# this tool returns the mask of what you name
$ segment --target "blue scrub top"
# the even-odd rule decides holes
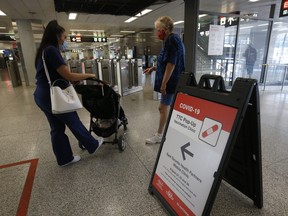
[[[53,46],[49,46],[44,49],[44,57],[48,70],[51,81],[52,82],[58,79],[64,79],[57,71],[56,69],[63,65],[66,65],[64,60],[60,52],[60,50]],[[43,64],[42,57],[38,59],[37,58],[36,69],[36,83],[37,87],[45,88],[49,89],[48,79],[47,79],[44,68]]]

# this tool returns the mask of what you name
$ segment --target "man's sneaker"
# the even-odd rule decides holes
[[[77,162],[81,160],[81,157],[79,156],[74,156],[73,160],[63,165],[60,166],[63,167],[64,167],[72,164]]]
[[[154,136],[147,139],[146,140],[146,144],[154,144],[161,143],[162,138],[162,134],[160,134],[156,133]]]
[[[99,148],[100,148],[104,141],[104,138],[102,137],[96,137],[98,138],[94,138],[98,141],[98,146],[97,149],[91,154],[95,154]]]

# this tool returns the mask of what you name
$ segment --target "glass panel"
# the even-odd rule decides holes
[[[252,19],[240,19],[239,30],[235,62],[236,63],[235,68],[234,81],[238,77],[252,78],[258,80],[258,82],[263,82],[264,78],[264,71],[265,67],[263,67],[266,48],[267,46],[267,33],[269,21],[256,20]]]
[[[275,89],[277,90],[282,89],[282,84],[287,87],[288,83],[287,71],[288,69],[288,28],[287,23],[281,22],[275,22],[273,26],[273,30],[272,32],[270,45],[268,59],[267,64],[268,62],[268,67],[266,81],[266,89]]]
[[[207,74],[220,75],[224,78],[226,87],[231,85],[233,70],[235,46],[237,26],[237,18],[228,16],[219,16],[203,14],[199,16],[198,37],[196,61],[196,76],[197,82],[203,74]],[[209,55],[212,53],[208,53],[209,47],[209,38],[212,40],[216,40],[216,44],[222,41],[217,41],[217,37],[215,34],[211,34],[210,29],[210,25],[224,26],[224,43],[220,50],[221,55]]]

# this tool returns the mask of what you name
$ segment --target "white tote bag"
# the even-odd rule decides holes
[[[54,114],[58,114],[72,112],[77,110],[83,108],[83,107],[75,90],[72,84],[69,82],[63,79],[59,79],[55,80],[51,85],[51,80],[49,74],[45,61],[44,56],[44,52],[43,50],[42,57],[45,72],[50,86],[50,93],[51,99],[52,113]],[[57,86],[55,86],[56,82],[65,82],[68,86],[67,88],[63,89]]]

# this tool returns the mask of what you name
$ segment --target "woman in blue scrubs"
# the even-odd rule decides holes
[[[95,74],[89,74],[71,73],[61,56],[59,48],[63,45],[66,37],[65,34],[65,29],[59,25],[56,20],[50,21],[45,29],[40,46],[37,51],[35,61],[35,66],[37,71],[36,76],[36,89],[34,93],[34,98],[36,103],[46,116],[50,125],[51,131],[51,140],[54,154],[55,154],[57,162],[59,166],[65,166],[79,161],[82,157],[78,156],[73,156],[73,155],[69,140],[65,132],[66,125],[78,140],[87,150],[91,154],[97,151],[97,149],[103,144],[103,139],[101,136],[96,140],[83,125],[78,116],[77,112],[73,112],[61,114],[53,114],[51,110],[50,88],[43,65],[42,56],[42,52],[44,52],[44,56],[52,83],[58,79],[63,79],[69,81],[77,81],[89,78],[94,78]]]

